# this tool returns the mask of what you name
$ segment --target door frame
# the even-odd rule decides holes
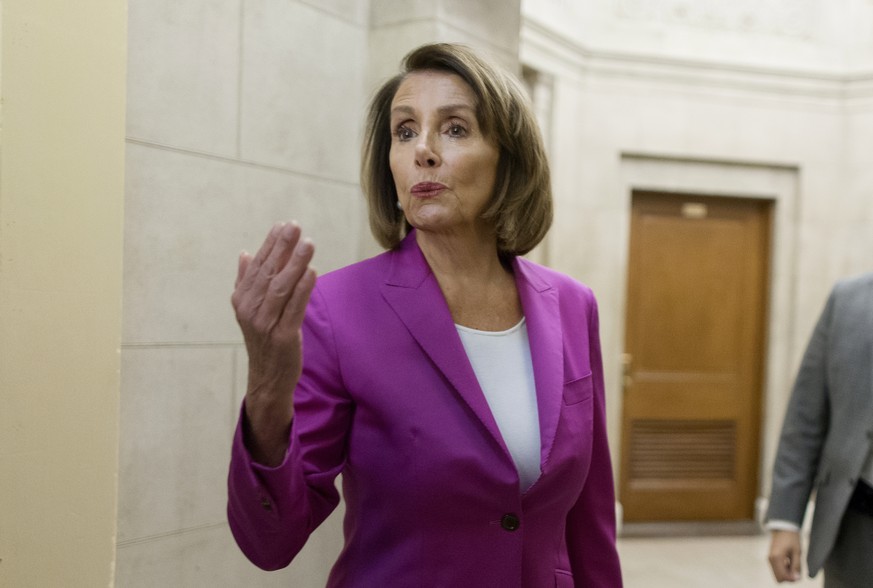
[[[604,364],[607,382],[607,417],[613,462],[618,465],[621,452],[620,437],[623,402],[621,390],[621,356],[624,344],[631,195],[634,190],[693,194],[697,197],[722,196],[771,199],[774,203],[771,235],[770,284],[768,307],[770,311],[766,327],[765,358],[762,392],[758,487],[755,519],[762,520],[766,507],[766,490],[770,487],[771,469],[785,408],[787,404],[797,356],[802,352],[802,344],[795,335],[798,323],[805,327],[804,317],[797,317],[796,286],[795,269],[797,265],[796,238],[796,217],[799,201],[799,171],[796,166],[776,163],[701,159],[693,157],[633,152],[621,152],[617,194],[621,194],[611,208],[619,214],[611,214],[602,229],[612,235],[608,245],[598,242],[601,247],[611,247],[613,252],[601,271],[593,271],[591,282],[598,294],[602,317],[612,317],[614,322],[603,324]],[[618,514],[621,521],[621,503],[616,503]]]

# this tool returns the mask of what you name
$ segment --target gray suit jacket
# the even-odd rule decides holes
[[[873,441],[873,273],[836,283],[818,321],[802,361],[786,414],[774,467],[772,488],[767,519],[787,520],[801,525],[812,490],[816,489],[815,507],[807,558],[809,574],[814,575],[820,569],[832,550],[843,515]]]

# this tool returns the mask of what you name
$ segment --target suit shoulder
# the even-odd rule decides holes
[[[595,302],[595,296],[592,289],[587,285],[566,274],[523,258],[518,258],[518,265],[535,288],[551,287],[557,289],[562,296],[570,296],[582,298],[589,302]]]
[[[316,288],[323,295],[331,297],[345,293],[352,294],[370,286],[377,287],[388,270],[390,259],[391,251],[386,251],[377,255],[328,272],[317,277]]]

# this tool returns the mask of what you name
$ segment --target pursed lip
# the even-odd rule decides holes
[[[441,192],[446,189],[446,185],[436,182],[421,182],[412,186],[410,191],[413,196],[424,198],[436,196]]]

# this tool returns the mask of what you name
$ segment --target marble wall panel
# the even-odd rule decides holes
[[[847,140],[848,157],[850,161],[868,161],[871,145],[873,145],[873,99],[869,97],[865,100],[857,100],[857,105],[848,111],[849,117],[849,123],[845,129]]]
[[[247,161],[349,182],[357,182],[361,132],[365,114],[363,88],[366,60],[366,31],[361,27],[326,15],[306,3],[253,0],[245,3],[243,33],[243,66],[241,117],[241,158]]]
[[[316,244],[315,267],[322,273],[357,260],[364,205],[357,186],[307,177],[274,170],[139,145],[129,145],[128,152],[125,246],[124,342],[166,342],[239,341],[239,333],[229,304],[240,250],[257,251],[270,227],[277,221],[297,219]]]
[[[827,243],[828,251],[828,267],[834,280],[843,277],[873,271],[873,221],[860,217],[851,222],[847,222],[833,229],[832,234]]]
[[[245,394],[247,390],[247,381],[248,359],[245,347],[244,345],[239,345],[234,347],[234,363],[235,367],[234,382],[234,389],[232,405],[233,412],[232,417],[233,427],[235,428]]]
[[[512,48],[517,47],[521,13],[519,0],[479,0],[472,2],[465,0],[371,0],[370,25],[375,28],[417,21],[446,21],[463,30],[467,30],[475,36],[497,47]]]
[[[126,588],[152,588],[156,586],[234,588],[249,586],[284,588],[291,586],[298,588],[324,588],[330,567],[338,555],[338,548],[341,544],[341,512],[336,512],[312,535],[304,548],[286,569],[269,572],[260,570],[248,561],[236,545],[226,523],[173,534],[147,541],[133,542],[120,545],[117,554],[116,586]]]
[[[361,26],[367,26],[369,21],[370,5],[370,1],[352,0],[299,0],[300,4],[305,4],[322,11],[333,17]]]
[[[396,72],[403,56],[412,49],[428,42],[451,42],[467,44],[514,73],[519,73],[518,56],[520,13],[517,2],[502,2],[495,0],[476,2],[466,2],[458,0],[442,0],[435,2],[409,2],[394,0],[374,0],[371,10],[370,42],[367,85],[373,87]]]
[[[383,27],[372,31],[370,37],[370,59],[368,78],[369,94],[381,82],[398,72],[402,58],[411,50],[425,43],[440,42],[461,43],[471,47],[510,72],[517,73],[518,67],[518,58],[514,51],[488,44],[474,33],[457,27],[447,21],[413,21],[413,22]]]
[[[855,222],[861,219],[873,220],[870,214],[871,199],[873,201],[873,171],[868,164],[854,164],[844,163],[839,181],[830,184],[822,193],[822,198],[818,201],[810,204],[815,207],[816,212],[821,213],[816,217],[829,224],[839,225]],[[816,218],[815,213],[811,211],[809,218]]]
[[[849,113],[849,118],[846,127],[846,192],[851,201],[844,217],[848,220],[857,220],[862,219],[873,225],[873,166],[871,166],[871,153],[873,153],[873,104],[864,104]]]
[[[121,543],[223,522],[225,517],[227,467],[231,438],[229,434],[234,371],[233,349],[225,347],[125,347],[122,353],[122,390],[120,412],[121,439],[120,444],[118,539]]]
[[[517,54],[519,41],[520,21],[520,0],[481,0],[474,2],[466,0],[443,0],[441,7],[443,16],[449,23],[462,30],[467,30],[474,34],[486,44]]]
[[[475,46],[477,40],[471,35],[451,29],[441,22],[429,19],[423,19],[402,23],[385,25],[371,30],[369,37],[369,55],[366,85],[366,94],[369,99],[377,88],[388,79],[400,71],[401,60],[411,50],[425,43],[432,42],[458,42]]]
[[[184,2],[169,0],[131,0],[129,4],[127,122],[128,138],[230,157],[237,153],[240,46],[240,0],[195,0]]]
[[[374,30],[385,26],[419,20],[435,20],[439,14],[440,8],[440,0],[370,0],[370,25]]]

